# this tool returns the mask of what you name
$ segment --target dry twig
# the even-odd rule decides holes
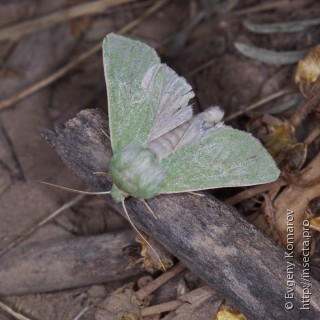
[[[292,210],[294,213],[294,217],[295,243],[298,243],[302,237],[302,222],[305,218],[305,211],[310,201],[315,198],[320,196],[320,153],[308,164],[308,166],[302,170],[298,177],[294,178],[299,184],[291,184],[286,187],[276,199],[274,203],[275,213],[275,219],[278,231],[281,235],[283,243],[286,243],[287,231],[287,210]],[[301,249],[297,244],[294,251],[298,252]]]
[[[268,191],[274,188],[279,188],[287,184],[286,183],[283,179],[279,179],[273,182],[261,185],[258,185],[244,190],[225,200],[226,203],[230,205],[234,205],[238,203],[251,198],[260,194]]]
[[[44,29],[55,25],[74,18],[94,14],[101,13],[102,11],[112,7],[136,1],[137,0],[101,0],[97,1],[91,1],[78,5],[73,6],[48,15],[30,20],[16,24],[12,26],[7,27],[0,30],[0,40],[9,40],[7,39],[15,40],[21,37],[39,30],[40,29]]]
[[[11,308],[2,302],[0,300],[0,308],[15,318],[19,320],[31,320],[31,319],[26,317],[19,313],[15,311]]]
[[[305,6],[311,3],[313,1],[311,0],[298,0],[294,1],[286,0],[282,0],[284,1],[264,2],[262,3],[257,5],[246,8],[232,12],[231,13],[232,16],[238,16],[247,14],[251,14],[265,11],[272,10],[280,8],[284,8],[288,7],[292,8],[296,7],[297,8]]]
[[[34,226],[28,230],[11,243],[5,248],[0,252],[0,257],[2,256],[11,249],[16,246],[27,238],[42,226],[44,225],[56,217],[62,212],[67,209],[68,209],[83,199],[84,195],[79,195],[68,202],[66,203],[58,209],[42,220]]]
[[[166,282],[168,281],[184,270],[185,267],[179,263],[175,266],[157,278],[153,281],[149,283],[144,287],[143,287],[136,292],[136,295],[140,298],[138,299],[142,300],[147,296],[149,295]]]
[[[296,129],[300,124],[312,110],[319,106],[320,102],[320,93],[314,95],[304,104],[294,113],[290,120],[291,123]]]
[[[318,126],[316,126],[310,133],[304,141],[305,144],[308,145],[309,145],[316,139],[320,136],[320,127]]]
[[[292,93],[297,91],[291,88],[287,88],[279,91],[273,94],[261,99],[258,101],[250,105],[244,109],[242,110],[240,110],[228,116],[223,120],[225,121],[229,121],[234,119],[246,113],[255,109],[260,106],[269,102],[284,95]]]
[[[41,89],[53,83],[93,55],[101,50],[101,44],[100,42],[87,51],[81,54],[70,62],[47,77],[37,82],[22,90],[15,93],[9,97],[1,101],[0,102],[0,110],[6,109],[24,98]],[[133,20],[117,32],[119,34],[124,34],[130,31],[138,25],[145,19],[153,14],[166,4],[170,0],[160,0],[148,9],[141,15],[137,18]]]
[[[175,310],[185,303],[184,302],[179,300],[175,300],[173,301],[167,302],[152,306],[144,308],[141,311],[141,315],[144,317],[149,316],[155,314],[159,314],[161,313]]]

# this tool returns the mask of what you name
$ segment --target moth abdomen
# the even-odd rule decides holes
[[[147,144],[147,147],[154,152],[158,159],[161,159],[166,155],[172,152],[176,147],[181,140],[181,139],[190,125],[190,120],[170,131],[156,139],[152,141]]]
[[[196,141],[207,135],[214,126],[220,123],[222,119],[224,114],[222,110],[218,107],[212,107],[207,110],[195,116],[189,120],[179,126],[175,128],[163,135],[147,143],[146,146],[155,153],[158,159],[160,160],[175,150],[179,146]],[[188,135],[188,139],[184,139],[186,135]],[[183,140],[188,141],[183,143]]]

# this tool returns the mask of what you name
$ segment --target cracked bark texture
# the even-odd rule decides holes
[[[64,238],[52,239],[46,241],[30,242],[14,249],[8,255],[4,255],[1,259],[0,280],[1,278],[0,295],[18,295],[30,293],[50,292],[94,284],[120,280],[137,275],[141,271],[136,267],[126,270],[128,259],[123,255],[122,248],[126,245],[134,241],[134,234],[130,229],[125,231],[102,234],[97,236],[77,237],[78,236]]]
[[[295,285],[294,298],[289,300],[295,307],[291,310],[286,310],[285,305],[286,301],[285,296],[287,290],[286,273],[287,262],[284,250],[278,246],[262,232],[244,220],[234,208],[225,204],[211,196],[200,197],[192,194],[174,194],[155,197],[147,202],[159,218],[154,220],[141,201],[132,198],[126,201],[126,205],[133,221],[137,227],[155,239],[210,286],[225,296],[235,307],[240,309],[249,319],[315,319],[319,317],[320,307],[320,284],[311,278],[312,294],[310,300],[310,310],[300,310],[303,290],[301,279],[302,270],[297,262],[295,266]],[[107,116],[102,110],[91,109],[80,112],[75,118],[70,120],[63,126],[56,127],[55,132],[45,131],[43,135],[48,143],[55,149],[66,165],[85,181],[93,191],[111,190],[111,180],[106,176],[95,176],[92,172],[101,171],[107,171],[111,151],[110,140],[101,132],[107,130]],[[108,195],[103,198],[118,209],[119,213],[123,214],[120,206],[115,204]]]

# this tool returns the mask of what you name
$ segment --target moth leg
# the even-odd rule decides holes
[[[153,210],[152,209],[147,202],[148,201],[143,200],[145,199],[140,199],[138,200],[142,200],[141,201],[149,211],[156,220],[157,218],[157,217]]]
[[[93,172],[94,175],[108,175],[108,173],[106,172]]]
[[[100,195],[109,194],[112,192],[110,191],[96,192],[84,191],[73,189],[61,186],[54,184],[53,184],[46,182],[38,181],[41,183],[46,185],[55,187],[61,189],[69,191],[76,193],[88,195]]]
[[[102,129],[101,128],[102,133],[111,141],[111,139],[109,135]]]
[[[124,201],[122,201],[122,205],[126,216],[128,220],[128,221],[133,228],[151,249],[153,251],[160,263],[160,264],[164,271],[166,271],[166,269],[159,256],[155,250],[142,234],[137,228],[134,224],[129,215],[125,205]]]
[[[187,193],[201,197],[204,197],[206,195],[194,192],[190,192],[192,191],[188,192]]]

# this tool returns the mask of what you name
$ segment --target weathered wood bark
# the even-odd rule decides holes
[[[128,263],[127,259],[123,256],[122,247],[133,242],[136,235],[130,230],[120,232],[88,237],[73,237],[69,239],[50,240],[42,242],[30,243],[12,250],[1,258],[0,279],[0,295],[15,295],[29,293],[48,292],[65,289],[123,279],[138,274],[138,268],[134,268],[124,271]]]
[[[223,203],[211,196],[203,197],[187,194],[177,194],[156,197],[147,201],[159,218],[154,220],[142,203],[135,199],[126,200],[126,204],[133,221],[142,230],[157,240],[194,272],[211,286],[222,293],[226,297],[250,319],[315,319],[319,317],[320,307],[320,284],[311,278],[312,292],[310,300],[310,310],[300,310],[302,298],[302,283],[300,278],[302,270],[296,262],[295,271],[295,289],[294,298],[290,300],[295,308],[291,310],[285,310],[285,294],[287,289],[286,276],[286,268],[287,264],[284,251],[265,235],[242,218],[235,209]],[[111,182],[107,177],[92,175],[96,171],[107,171],[108,159],[111,153],[109,140],[102,134],[101,129],[106,130],[107,124],[107,116],[100,110],[87,110],[80,113],[75,119],[69,121],[65,127],[56,128],[56,133],[48,132],[44,134],[46,139],[56,150],[68,167],[85,180],[92,189],[97,191],[110,190]],[[112,202],[111,197],[105,196],[106,201]],[[122,211],[118,205],[120,214]]]

